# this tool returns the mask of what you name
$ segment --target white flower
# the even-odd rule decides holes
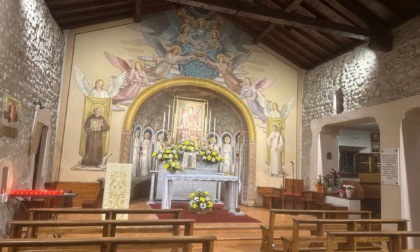
[[[157,158],[158,156],[158,159],[162,159],[163,155],[162,154],[158,154]]]
[[[200,208],[202,209],[206,209],[207,205],[206,203],[200,203]]]
[[[169,159],[173,159],[173,154],[169,154],[168,157]]]
[[[205,155],[203,155],[202,158],[204,160],[206,160],[207,159]]]
[[[347,190],[351,191],[354,190],[354,186],[352,185],[343,185],[343,187]]]
[[[216,162],[216,159],[213,157],[211,160],[212,162]]]

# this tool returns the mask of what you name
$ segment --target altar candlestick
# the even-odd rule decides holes
[[[216,134],[216,118],[214,118],[214,137]]]
[[[167,128],[170,133],[170,118],[171,114],[170,116],[171,112],[170,114],[171,107],[169,104],[168,115],[168,121],[167,126],[168,124]]]
[[[208,124],[208,129],[210,132],[211,128],[211,110],[210,112]]]
[[[163,138],[165,134],[164,127],[165,127],[165,123],[166,113],[164,111],[163,121],[163,125],[162,130]]]
[[[207,137],[207,118],[205,118],[204,121],[204,139],[208,138]]]

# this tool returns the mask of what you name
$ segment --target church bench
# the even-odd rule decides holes
[[[133,251],[139,251],[139,248],[183,248],[183,251],[191,251],[191,244],[201,244],[202,246],[200,251],[205,252],[212,252],[216,238],[217,237],[211,235],[209,236],[191,236],[171,237],[167,236],[143,237],[108,237],[86,238],[72,238],[50,239],[36,239],[32,238],[28,239],[0,239],[0,252],[2,248],[9,248],[13,250],[26,251],[65,251],[68,249],[73,249],[70,251],[90,251],[113,252],[122,249],[124,249],[119,251],[130,251],[134,249]]]
[[[327,238],[326,251],[329,252],[335,251],[334,247],[334,243],[337,238],[345,238],[348,242],[349,247],[346,249],[351,250],[355,250],[357,241],[361,239],[365,240],[368,239],[372,239],[385,238],[388,242],[388,249],[390,252],[411,251],[419,251],[420,249],[407,249],[407,237],[420,237],[420,231],[348,231],[344,232],[338,231],[327,231]]]
[[[184,210],[180,209],[117,209],[95,208],[29,208],[29,220],[44,219],[51,216],[56,219],[58,215],[62,215],[66,214],[73,215],[83,215],[90,214],[104,215],[104,219],[109,220],[115,220],[118,214],[138,215],[147,214],[172,214],[174,219],[180,219],[181,212]]]
[[[18,238],[22,232],[23,227],[27,227],[29,231],[28,238],[36,238],[40,233],[49,234],[72,234],[101,233],[103,237],[112,237],[116,235],[116,233],[131,233],[131,234],[139,232],[145,233],[158,232],[171,232],[173,235],[178,236],[181,230],[181,226],[184,226],[184,236],[191,236],[193,233],[193,225],[195,221],[194,219],[173,219],[169,220],[44,220],[22,221],[10,221],[10,238]],[[85,227],[89,228],[86,231]]]
[[[364,230],[371,230],[373,225],[395,224],[398,231],[407,231],[407,220],[403,219],[319,219],[297,218],[293,218],[293,225],[292,236],[282,236],[281,238],[283,246],[283,251],[296,251],[308,249],[311,250],[326,250],[325,246],[327,239],[325,235],[325,230],[346,231],[355,231],[359,229]],[[311,236],[300,236],[301,230],[305,230],[308,225],[315,225],[317,232],[312,234]],[[300,246],[303,244],[317,244],[309,248]],[[337,242],[345,243],[347,239],[337,239]],[[303,225],[304,229],[301,228]]]
[[[286,215],[290,217],[292,215],[305,215],[314,216],[319,219],[334,218],[338,217],[343,218],[352,216],[353,217],[370,219],[372,211],[360,211],[338,210],[303,210],[281,209],[270,209],[269,224],[267,225],[264,224],[260,225],[262,232],[262,243],[260,249],[263,252],[270,252],[276,250],[282,251],[280,247],[274,244],[274,231],[284,231],[288,230],[289,232],[293,229],[292,220],[291,218],[286,222],[279,225],[276,221],[276,217],[280,215],[283,217]],[[313,226],[307,226],[307,231],[313,229]]]

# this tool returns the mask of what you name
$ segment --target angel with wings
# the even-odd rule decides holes
[[[111,98],[118,94],[119,89],[124,82],[127,73],[123,73],[117,77],[111,82],[110,82],[108,86],[105,90],[104,87],[105,83],[104,79],[100,78],[95,79],[93,89],[89,80],[85,76],[81,70],[75,65],[74,65],[73,69],[73,73],[80,91],[86,96],[90,96],[100,98]]]
[[[146,84],[148,82],[148,78],[143,63],[140,61],[135,61],[132,68],[128,62],[123,59],[104,51],[105,56],[113,66],[121,70],[122,72],[127,74],[126,80],[126,85],[120,89],[117,95],[112,99],[112,103],[115,104],[125,101],[134,99],[138,95],[141,86]]]
[[[233,57],[230,61],[226,62],[225,55],[220,53],[217,57],[217,62],[212,61],[212,57],[208,57],[205,62],[208,66],[215,69],[219,71],[220,75],[223,77],[225,82],[230,89],[239,95],[241,93],[243,82],[233,74],[234,70],[242,63],[245,62],[251,53],[249,52]]]
[[[151,44],[158,56],[155,60],[156,65],[147,69],[148,77],[149,75],[150,80],[157,80],[166,77],[170,72],[173,66],[179,64],[184,64],[196,58],[192,53],[185,53],[181,55],[181,49],[177,44],[168,49],[160,42],[157,38],[145,35],[145,37],[149,44]]]
[[[249,108],[254,116],[260,120],[265,123],[267,119],[267,116],[264,108],[265,104],[260,104],[259,96],[263,96],[259,92],[269,87],[277,80],[271,80],[264,78],[260,80],[252,81],[250,77],[245,77],[244,82],[245,86],[242,88],[241,95],[245,97]]]

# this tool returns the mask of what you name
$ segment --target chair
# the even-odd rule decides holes
[[[288,209],[304,209],[305,207],[304,202],[302,199],[302,194],[304,186],[304,180],[300,179],[287,179],[286,177],[285,182],[284,191],[282,194],[282,204],[283,208]]]
[[[304,188],[304,180],[302,179],[290,179],[286,178],[285,181],[285,192],[283,192],[284,197],[285,196],[298,197],[302,197],[302,193]]]

